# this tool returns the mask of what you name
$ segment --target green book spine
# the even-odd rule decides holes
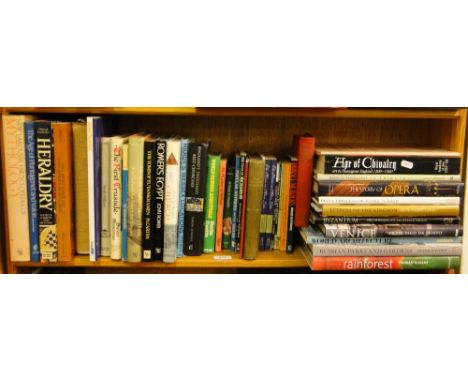
[[[232,230],[233,199],[234,188],[235,178],[235,156],[230,156],[228,159],[226,176],[225,197],[224,203],[223,222],[222,249],[226,249],[228,250],[231,248]]]
[[[206,187],[205,223],[204,246],[204,253],[213,253],[215,248],[216,222],[218,193],[219,181],[220,155],[214,155],[208,154],[208,173]]]

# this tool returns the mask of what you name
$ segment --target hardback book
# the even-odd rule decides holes
[[[233,213],[233,209],[235,186],[236,160],[236,154],[231,154],[227,159],[227,164],[225,192],[224,206],[223,217],[223,224],[222,249],[232,249],[231,245],[232,241]]]
[[[260,234],[260,224],[262,209],[262,204],[265,176],[265,159],[258,155],[249,157],[249,165],[247,186],[247,190],[245,231],[244,256],[245,260],[252,260],[256,258],[256,255],[259,248]]]
[[[320,229],[311,225],[300,229],[300,234],[303,241],[307,244],[339,244],[344,245],[367,244],[420,244],[443,243],[462,243],[462,237],[460,236],[445,237],[415,236],[408,236],[404,237],[398,236],[376,237],[326,237]]]
[[[276,191],[277,167],[277,162],[276,158],[275,158],[270,169],[269,188],[267,206],[268,204],[268,212],[266,218],[266,228],[265,249],[263,249],[267,251],[273,249],[274,235],[274,216],[276,197]]]
[[[269,241],[272,227],[272,223],[273,211],[272,212],[273,203],[270,203],[270,196],[274,197],[271,193],[271,184],[275,182],[270,181],[274,175],[273,167],[276,171],[276,158],[272,156],[262,156],[265,163],[264,185],[262,199],[262,206],[260,222],[260,233],[259,246],[258,250],[261,251],[269,250],[270,245]]]
[[[110,194],[109,198],[110,204],[110,255],[111,259],[116,260],[122,259],[122,220],[123,214],[122,210],[123,198],[123,170],[122,166],[123,152],[123,147],[128,141],[127,137],[117,136],[110,137],[110,148],[109,152],[110,156],[110,177],[109,186]],[[126,172],[128,177],[128,162]]]
[[[39,204],[38,208],[39,214],[39,234],[41,262],[58,262],[58,256],[57,230],[56,219],[56,189],[54,147],[54,137],[50,121],[35,121],[36,137],[37,159],[38,186],[39,196]]]
[[[319,226],[327,238],[337,238],[342,237],[346,238],[369,237],[394,237],[398,236],[421,237],[439,237],[462,236],[463,230],[462,225],[446,224],[324,224]]]
[[[216,252],[221,252],[222,248],[223,230],[223,216],[225,195],[226,179],[227,162],[227,158],[222,157],[220,162],[219,177],[217,208],[216,221],[215,249]]]
[[[126,142],[122,144],[122,172],[121,177],[122,177],[121,200],[121,224],[122,228],[121,237],[121,257],[123,261],[128,261],[128,139],[126,139]]]
[[[100,233],[101,237],[100,255],[106,257],[110,257],[110,195],[111,191],[109,174],[111,173],[110,166],[110,137],[101,137],[100,142],[101,148],[100,152],[101,172],[101,229]]]
[[[234,156],[234,184],[232,200],[232,216],[231,221],[232,219],[231,234],[231,251],[235,252],[236,250],[237,227],[238,223],[239,195],[240,186],[241,168],[241,155],[237,153]]]
[[[461,182],[461,175],[432,175],[410,174],[327,174],[317,173],[314,169],[314,180],[319,182],[328,181],[362,181],[381,182],[396,181],[403,182],[401,181],[418,182],[435,182],[439,183],[444,182]]]
[[[185,210],[185,204],[187,172],[188,146],[189,141],[186,137],[181,140],[180,170],[179,183],[179,197],[178,220],[177,227],[178,231],[177,244],[177,257],[183,257],[184,232]]]
[[[29,221],[29,235],[30,243],[31,261],[36,262],[40,262],[39,239],[38,201],[37,163],[36,144],[36,135],[33,121],[26,121],[24,124],[26,159],[27,182]]]
[[[128,219],[127,230],[128,230],[127,253],[127,258],[128,262],[142,262],[142,238],[143,234],[142,229],[143,197],[143,186],[144,178],[143,174],[144,166],[144,144],[146,136],[141,134],[135,134],[128,137],[128,209],[127,207]]]
[[[248,158],[246,152],[240,152],[240,162],[239,183],[238,204],[236,220],[235,245],[235,252],[241,252],[241,246],[240,244],[242,232],[242,226],[243,216],[245,201],[245,193],[246,171],[246,162]]]
[[[320,174],[387,174],[391,175],[402,174],[435,175],[456,175],[460,174],[460,153],[441,149],[399,148],[357,148],[353,147],[333,148],[320,147],[315,151],[318,157],[316,163],[316,171]]]
[[[154,241],[154,260],[162,261],[164,257],[164,236],[165,238],[164,230],[165,202],[166,170],[167,140],[160,138],[156,142],[156,163],[155,172],[156,170],[155,179],[155,225],[154,234],[155,232]]]
[[[312,203],[312,207],[320,212],[324,217],[335,216],[347,216],[372,217],[376,216],[385,217],[406,217],[429,216],[459,216],[459,205],[323,205],[319,207]]]
[[[274,193],[275,195],[274,200],[273,221],[272,232],[271,237],[270,250],[277,249],[279,248],[279,243],[278,226],[280,205],[281,183],[281,178],[282,168],[281,161],[277,161],[276,175],[275,180],[275,189]]]
[[[294,153],[298,160],[297,183],[296,209],[295,212],[294,225],[297,227],[304,227],[308,226],[308,222],[310,205],[309,205],[311,194],[315,146],[315,137],[308,135],[297,136],[297,134],[294,138]]]
[[[454,196],[440,196],[438,197],[416,196],[345,196],[320,196],[314,199],[315,203],[320,204],[357,205],[367,204],[376,205],[382,204],[389,205],[398,205],[402,204],[409,205],[429,205],[433,204],[440,205],[456,205],[460,203],[460,197]]]
[[[244,256],[245,242],[246,220],[247,201],[247,197],[248,189],[247,190],[250,162],[250,158],[247,156],[245,160],[244,169],[243,196],[242,213],[241,217],[242,217],[240,224],[240,242],[239,249],[240,257],[243,258]],[[257,248],[258,251],[258,245]]]
[[[291,160],[283,160],[282,163],[281,186],[279,216],[278,223],[278,229],[279,245],[278,249],[282,251],[286,251],[288,226],[289,208],[290,179],[291,177]]]
[[[74,218],[73,193],[73,137],[72,124],[69,122],[52,122],[54,150],[55,179],[56,219],[57,240],[58,248],[58,261],[63,262],[71,261],[73,257],[75,248]]]
[[[208,154],[206,188],[206,195],[204,211],[205,219],[204,240],[203,253],[213,253],[215,249],[216,223],[219,180],[219,171],[221,156],[213,154]]]
[[[365,257],[392,256],[461,256],[462,252],[462,244],[445,243],[437,244],[411,244],[397,245],[379,244],[375,245],[359,244],[352,245],[332,244],[313,244],[312,249],[313,255],[318,257],[323,256],[361,256]]]
[[[88,173],[88,200],[89,222],[89,249],[90,261],[97,261],[100,256],[101,242],[100,243],[101,233],[101,169],[100,140],[103,135],[103,121],[101,117],[87,117],[87,151]]]
[[[157,156],[156,149],[157,142],[155,138],[147,137],[144,142],[143,186],[143,194],[142,199],[143,203],[142,222],[143,237],[142,238],[142,261],[151,261],[155,259],[155,239],[156,229],[155,231],[156,217],[155,205],[156,199],[156,183],[155,179],[156,173],[156,154]]]
[[[172,263],[176,261],[177,255],[178,225],[179,210],[180,176],[181,148],[181,140],[172,138],[167,140],[166,153],[165,190],[164,205],[164,240],[163,261],[166,263]]]
[[[464,186],[463,182],[435,182],[385,181],[350,181],[332,181],[314,182],[313,189],[315,195],[320,196],[411,196],[428,197],[451,196],[463,196]]]
[[[29,220],[26,165],[26,153],[25,144],[24,123],[32,120],[32,117],[19,115],[5,115],[2,117],[3,123],[3,135],[2,139],[3,143],[2,154],[4,166],[4,182],[6,201],[6,210],[8,218],[6,223],[8,227],[8,245],[10,256],[10,260],[14,262],[31,260],[29,229]]]
[[[206,186],[207,160],[209,143],[202,143],[190,142],[188,150],[188,168],[187,175],[185,215],[184,234],[184,255],[200,255],[203,253],[204,233],[204,210]]]
[[[288,253],[292,253],[294,248],[294,226],[296,207],[297,180],[298,162],[296,157],[291,156],[290,159],[291,164],[290,177],[289,195],[288,212],[288,218],[286,240],[286,250]]]
[[[74,207],[75,215],[75,242],[77,254],[89,254],[89,220],[88,197],[88,170],[87,147],[87,127],[86,123],[80,122],[72,122],[73,134],[73,155],[74,193],[75,203]]]

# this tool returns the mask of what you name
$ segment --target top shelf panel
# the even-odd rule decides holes
[[[309,117],[332,118],[372,118],[395,119],[455,119],[460,117],[460,109],[435,109],[389,108],[384,109],[380,108],[271,108],[252,108],[254,107],[240,108],[236,107],[230,108],[208,108],[204,107],[200,108],[190,107],[17,107],[3,109],[9,113],[22,113],[37,114],[41,113],[66,114],[115,114],[138,115],[178,115],[201,116],[239,116],[280,117]]]

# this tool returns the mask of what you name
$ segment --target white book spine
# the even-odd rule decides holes
[[[122,148],[124,141],[121,137],[112,137],[110,141],[109,159],[110,163],[109,179],[110,189],[109,197],[110,205],[109,211],[110,221],[110,257],[114,260],[120,260],[122,257]]]
[[[180,168],[181,142],[177,139],[167,139],[166,154],[166,164],[164,202],[164,238],[163,261],[167,263],[172,263],[176,261],[177,253],[177,242],[178,232],[177,228],[178,220],[179,196],[180,178]]]
[[[105,257],[110,257],[110,181],[110,137],[102,137],[101,140],[101,255]]]
[[[461,175],[424,175],[416,174],[418,175],[410,174],[325,174],[315,173],[314,176],[315,180],[319,181],[336,180],[353,180],[360,181],[364,180],[371,181],[430,181],[434,182],[449,181],[461,181]]]
[[[393,196],[389,197],[379,196],[355,196],[351,197],[343,196],[320,196],[318,199],[319,204],[370,204],[374,205],[383,204],[405,204],[410,205],[423,204],[432,205],[430,204],[443,205],[459,205],[460,201],[460,197],[433,197],[423,196],[419,197],[409,196]]]
[[[95,201],[94,192],[95,188],[94,179],[94,145],[93,122],[93,118],[88,116],[87,121],[87,151],[88,173],[88,205],[89,227],[89,251],[90,261],[97,261],[96,252],[95,225]]]

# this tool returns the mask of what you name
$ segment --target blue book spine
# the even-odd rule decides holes
[[[28,196],[29,218],[30,243],[31,253],[31,261],[36,262],[40,262],[39,237],[38,203],[38,183],[36,169],[36,137],[34,125],[34,122],[31,121],[24,124],[25,134],[27,181]]]
[[[122,216],[121,220],[122,228],[122,261],[128,261],[128,220],[127,222],[128,216],[128,168],[122,168],[122,189],[121,193],[122,201],[122,211],[121,209]]]
[[[100,240],[101,234],[101,164],[101,138],[103,135],[103,121],[101,117],[93,117],[93,143],[94,165],[94,210],[95,232],[95,256],[96,260],[99,259],[101,246]]]
[[[188,148],[188,139],[181,139],[181,146],[180,169],[180,173],[179,200],[178,223],[177,251],[177,257],[183,257],[184,233],[185,206],[186,186],[187,170]]]
[[[276,172],[277,168],[277,159],[271,160],[269,182],[268,186],[269,188],[267,204],[267,228],[265,244],[265,250],[271,250],[273,246],[274,235],[273,230],[274,209],[275,199]]]
[[[238,205],[239,197],[240,170],[241,164],[241,160],[240,155],[236,154],[235,167],[234,188],[233,199],[232,222],[231,246],[231,251],[236,251],[237,226]]]
[[[261,218],[260,222],[259,245],[259,251],[263,251],[266,249],[267,227],[268,200],[269,196],[269,181],[271,174],[271,159],[265,159],[265,170],[263,192],[262,203]]]

